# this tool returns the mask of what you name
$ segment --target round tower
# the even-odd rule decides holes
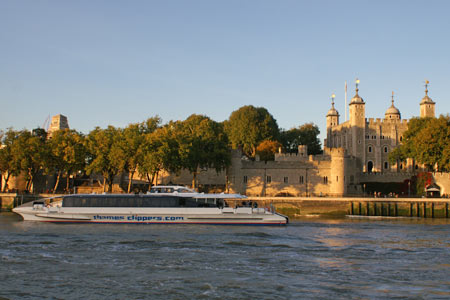
[[[329,180],[330,188],[329,193],[334,196],[341,196],[345,195],[345,154],[345,150],[342,148],[335,148],[331,150],[331,155],[330,176]]]
[[[358,93],[359,91],[358,87],[359,83],[359,79],[356,79],[356,92],[355,96],[351,99],[351,101],[349,105],[349,113],[350,123],[352,126],[365,127],[365,104],[364,100],[360,97]]]
[[[331,107],[326,116],[327,122],[327,129],[335,126],[339,125],[339,114],[337,110],[335,109],[334,104],[335,104],[334,101],[335,96],[333,93],[332,98]]]
[[[351,143],[349,148],[346,148],[349,150],[349,154],[357,158],[357,163],[360,169],[360,170],[364,171],[365,159],[365,129],[366,125],[365,116],[365,103],[363,99],[359,96],[358,91],[359,79],[356,79],[356,92],[355,96],[351,100],[349,107],[349,119],[351,130]]]
[[[339,114],[337,110],[335,109],[334,104],[334,100],[335,96],[333,93],[332,98],[331,107],[326,116],[327,125],[327,138],[324,145],[330,148],[333,147],[332,133],[335,126],[339,125]]]
[[[435,103],[428,95],[428,89],[427,89],[429,82],[427,79],[425,82],[425,95],[422,99],[420,103],[420,116],[421,118],[428,117],[435,117]]]

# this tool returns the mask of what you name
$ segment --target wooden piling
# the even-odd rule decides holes
[[[359,202],[359,215],[363,216],[361,215],[363,215],[362,212],[362,204],[363,203]]]
[[[377,216],[377,204],[375,201],[373,204],[374,214],[374,216]]]
[[[382,201],[381,204],[380,215],[383,216],[384,214],[384,204]]]
[[[394,205],[394,216],[397,217],[398,217],[398,205],[396,202]]]
[[[435,205],[433,201],[431,204],[431,218],[434,218],[434,209]]]
[[[416,216],[419,217],[420,217],[420,203],[418,202],[416,202]]]
[[[354,206],[353,202],[351,202],[350,213],[352,215],[354,215]]]
[[[368,202],[366,202],[366,216],[369,216],[370,214],[370,203]]]
[[[413,203],[410,203],[409,208],[409,217],[413,217]]]
[[[449,203],[445,203],[445,214],[446,218],[449,218]]]
[[[427,218],[426,209],[426,204],[424,201],[423,206],[423,217],[426,218]]]
[[[388,202],[387,209],[387,216],[391,216],[391,204],[392,203]]]

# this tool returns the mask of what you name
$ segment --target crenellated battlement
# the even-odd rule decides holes
[[[374,118],[366,118],[366,124],[370,126],[381,126],[384,124],[390,124],[395,123],[405,125],[409,124],[407,119],[392,119]]]
[[[275,153],[275,161],[303,161],[308,160],[308,156],[300,153]]]

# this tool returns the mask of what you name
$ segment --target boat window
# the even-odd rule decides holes
[[[63,203],[63,207],[180,207],[179,198],[170,196],[152,197],[128,196],[113,196],[95,195],[97,196],[73,197],[65,197]]]

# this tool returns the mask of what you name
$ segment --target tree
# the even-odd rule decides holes
[[[129,180],[128,185],[127,192],[130,193],[132,185],[132,179],[134,175],[138,170],[139,166],[140,165],[144,164],[145,150],[148,148],[144,145],[147,135],[151,135],[159,126],[161,119],[157,116],[148,119],[141,123],[135,124],[131,124],[123,130],[123,138],[119,142],[121,146],[126,161],[125,165],[125,169],[128,173]]]
[[[102,174],[104,191],[106,191],[106,185],[108,185],[108,192],[112,192],[112,187],[114,178],[119,172],[125,168],[125,160],[124,153],[120,146],[121,130],[109,125],[108,128],[104,129],[97,127],[88,134],[86,141],[86,145],[88,153],[88,165],[86,169],[88,174],[95,172]]]
[[[322,153],[321,144],[318,136],[320,133],[318,126],[312,123],[307,123],[295,128],[281,132],[281,140],[284,148],[287,152],[292,153],[297,153],[299,145],[306,145],[308,150],[308,154],[313,154],[313,155]]]
[[[278,152],[279,148],[282,147],[281,143],[277,141],[265,140],[259,144],[256,150],[256,154],[259,155],[261,160],[266,161],[273,161],[274,159],[274,154]]]
[[[231,162],[230,152],[228,146],[228,138],[223,129],[223,125],[216,122],[205,116],[193,114],[184,121],[177,124],[179,129],[177,132],[177,139],[179,147],[181,166],[186,169],[193,175],[192,184],[192,188],[196,188],[196,178],[201,168],[213,168],[218,172],[228,167]]]
[[[9,128],[6,132],[2,134],[0,141],[0,171],[3,177],[1,191],[3,192],[8,190],[8,182],[11,176],[17,176],[20,174],[21,170],[17,155],[13,155],[13,145],[19,136],[19,132]]]
[[[179,148],[176,136],[176,129],[179,125],[175,122],[169,122],[169,124],[157,129],[153,132],[146,134],[143,142],[141,146],[142,160],[138,167],[138,171],[141,176],[145,176],[149,182],[149,189],[155,181],[156,184],[159,172],[164,169],[175,172],[181,169],[181,164],[179,154]]]
[[[417,163],[426,165],[429,169],[446,170],[450,170],[450,116],[441,116],[438,118],[412,118],[408,125],[408,129],[404,134],[402,144],[390,153],[389,159],[392,164],[398,161],[404,161],[408,158],[414,159]]]
[[[276,121],[270,113],[265,108],[248,105],[240,108],[232,113],[227,121],[224,122],[225,130],[234,149],[241,148],[243,152],[250,157],[254,157],[256,153],[256,149],[257,145],[264,140],[278,140],[279,136],[279,128]]]
[[[48,164],[47,166],[48,172],[56,172],[57,176],[56,182],[52,192],[55,193],[59,184],[61,176],[65,173],[67,175],[66,188],[67,192],[69,189],[69,179],[71,174],[84,169],[86,161],[86,150],[84,142],[84,138],[82,134],[74,130],[65,129],[53,132],[52,136],[48,141],[50,153],[48,157]]]
[[[48,149],[45,144],[45,137],[38,135],[34,135],[30,132],[26,130],[21,130],[17,135],[11,146],[11,153],[14,160],[20,166],[20,170],[26,171],[26,180],[27,178],[26,189],[28,192],[32,192],[33,181],[38,172],[43,168],[48,155]]]
[[[124,171],[128,171],[128,183],[127,192],[130,193],[132,185],[132,179],[137,170],[139,163],[142,161],[140,148],[142,143],[144,139],[144,135],[141,131],[142,126],[141,128],[140,124],[130,124],[124,129],[122,133],[122,138],[118,142],[123,153],[123,157],[125,160],[125,164],[123,164]]]

